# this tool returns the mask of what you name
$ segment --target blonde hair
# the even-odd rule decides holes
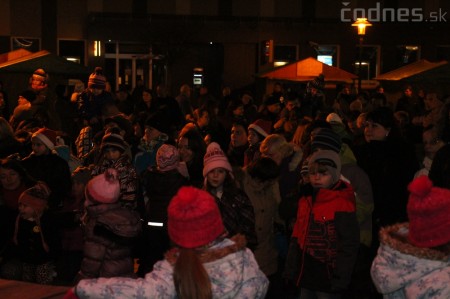
[[[173,275],[175,287],[178,298],[183,299],[187,298],[206,299],[212,298],[212,290],[210,278],[198,256],[198,254],[195,249],[180,248],[178,257],[174,267],[174,271]]]
[[[271,134],[266,137],[262,142],[260,146],[260,150],[261,154],[265,154],[270,151],[274,152],[277,151],[277,152],[281,152],[282,156],[283,157],[287,157],[291,155],[294,151],[293,146],[287,142],[285,138],[281,135],[277,134]]]

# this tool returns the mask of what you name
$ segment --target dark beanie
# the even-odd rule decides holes
[[[381,125],[385,128],[393,128],[395,125],[395,119],[393,111],[388,107],[379,107],[374,110],[367,113],[366,117],[366,121],[371,121],[375,123],[377,123]]]
[[[146,119],[145,125],[149,127],[151,127],[161,132],[162,133],[169,134],[170,130],[170,127],[169,120],[162,115],[162,113],[158,113],[158,112],[153,114]]]
[[[327,150],[331,150],[339,154],[341,149],[342,141],[339,135],[331,129],[327,128],[320,128],[315,130],[313,135],[312,133],[311,148],[312,152],[314,152],[318,149]]]

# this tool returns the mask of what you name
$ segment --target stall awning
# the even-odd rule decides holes
[[[427,76],[433,73],[437,74],[442,73],[438,70],[446,70],[446,73],[442,75],[448,77],[450,75],[448,61],[432,62],[425,59],[422,59],[418,61],[401,67],[378,76],[373,79],[380,81],[398,81],[402,80],[411,79],[415,77]]]
[[[336,67],[330,66],[319,61],[311,57],[289,64],[264,72],[257,74],[258,77],[276,80],[284,80],[291,81],[306,82],[316,78],[319,74],[323,74],[325,78],[325,82],[346,82],[350,83],[354,80],[358,78],[358,76]]]
[[[90,72],[88,68],[82,65],[69,61],[64,58],[51,53],[45,50],[33,53],[23,49],[19,49],[6,53],[0,55],[0,72],[21,73],[33,73],[37,68],[42,68],[49,74],[61,75],[84,76],[88,76]]]

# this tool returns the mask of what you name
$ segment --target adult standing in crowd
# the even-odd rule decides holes
[[[367,174],[372,184],[374,206],[373,217],[373,236],[374,242],[372,243],[373,255],[378,245],[377,238],[379,229],[384,226],[389,225],[406,220],[406,205],[408,197],[407,187],[413,178],[415,173],[418,169],[418,161],[415,154],[415,148],[404,140],[400,134],[392,110],[387,107],[380,107],[368,113],[366,117],[366,124],[364,132],[366,142],[363,146],[355,147],[355,153],[359,165]]]

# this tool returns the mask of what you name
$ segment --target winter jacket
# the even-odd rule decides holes
[[[136,237],[141,233],[141,223],[138,213],[122,206],[119,202],[111,204],[105,204],[91,205],[86,208],[86,214],[83,221],[84,225],[84,237],[85,241],[83,251],[84,256],[79,273],[79,278],[113,277],[115,276],[134,277],[134,270],[132,256],[132,247]]]
[[[371,273],[372,279],[378,291],[382,294],[384,298],[394,299],[413,298],[450,298],[450,261],[449,256],[437,250],[426,248],[419,248],[409,243],[407,238],[409,225],[408,223],[403,223],[383,228],[380,232],[380,240],[381,244],[378,250],[378,253],[372,264]]]
[[[251,176],[245,171],[242,183],[243,189],[251,201],[255,214],[255,227],[257,238],[257,245],[254,251],[255,257],[262,271],[268,276],[277,272],[278,266],[278,252],[276,247],[274,226],[275,222],[281,223],[282,222],[278,215],[278,206],[281,200],[279,192],[278,182],[275,180],[263,182],[251,178]]]
[[[15,248],[15,252],[22,262],[37,265],[46,263],[52,261],[57,256],[60,249],[60,244],[58,238],[57,226],[56,226],[53,218],[47,211],[40,217],[40,225],[35,221],[26,220],[21,218],[18,219],[17,228],[17,236],[16,234],[17,243]],[[44,248],[48,246],[48,250]]]
[[[293,267],[297,267],[296,281],[301,287],[316,291],[329,292],[339,292],[348,288],[359,248],[359,226],[356,218],[354,193],[350,185],[341,180],[331,189],[318,189],[311,195],[302,197],[299,202],[297,220],[294,227],[292,243],[289,250],[287,262],[287,271],[291,271],[288,276],[293,275]],[[296,265],[291,261],[292,256],[300,256]],[[300,252],[295,252],[295,247]]]
[[[147,199],[145,216],[147,221],[160,222],[167,228],[167,208],[173,196],[175,196],[179,188],[188,184],[187,178],[181,175],[176,169],[165,172],[158,171],[156,168],[152,168],[143,172],[141,176],[141,185],[145,198]]]
[[[407,219],[406,210],[406,206],[408,197],[407,186],[412,180],[416,171],[418,170],[419,163],[415,155],[414,148],[405,142],[398,140],[389,139],[385,141],[372,141],[356,148],[354,152],[357,158],[358,164],[368,175],[372,185],[374,205],[373,218],[376,222],[372,224],[380,227],[404,221]]]
[[[268,280],[259,269],[253,255],[249,249],[238,250],[218,259],[210,262],[202,263],[210,277],[213,298],[223,299],[228,298],[251,298],[253,299],[264,298],[268,287]],[[173,278],[174,266],[166,259],[157,263],[152,271],[143,278],[136,279],[124,278],[97,279],[83,280],[76,286],[75,293],[80,298],[100,298],[106,296],[111,299],[118,298],[177,298]],[[226,239],[214,246],[209,250],[226,248],[234,244],[230,239]]]
[[[240,233],[246,236],[248,247],[253,249],[257,242],[257,238],[255,230],[255,216],[252,204],[247,195],[241,189],[235,188],[228,188],[224,187],[223,193],[220,198],[213,193],[212,193],[220,210],[223,221],[225,227],[230,236]]]

